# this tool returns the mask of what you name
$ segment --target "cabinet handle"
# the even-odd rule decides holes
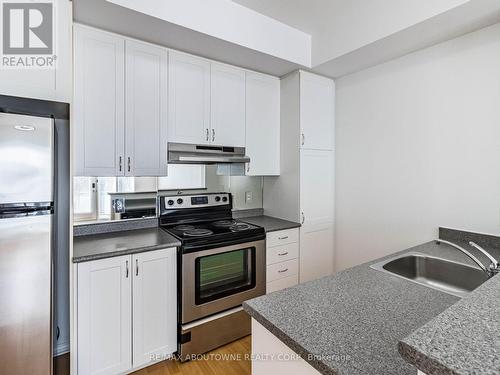
[[[122,169],[122,156],[119,156],[119,170],[121,173]]]
[[[216,130],[212,129],[212,142],[215,141],[215,131]]]
[[[278,273],[284,273],[288,271],[288,268],[287,268],[283,270],[278,270]]]
[[[302,147],[305,143],[305,137],[304,133],[301,133],[301,138],[302,138],[301,143]]]
[[[136,276],[138,276],[139,272],[138,258],[137,260],[136,258]]]
[[[209,141],[209,130],[210,129],[206,128],[206,141]]]
[[[305,216],[303,211],[301,214],[302,218],[301,224],[304,224],[305,220]]]
[[[286,252],[282,253],[278,253],[278,256],[285,256],[289,254],[289,252]]]
[[[125,275],[127,279],[129,276],[129,263],[127,259],[126,264],[126,273]]]
[[[279,240],[284,240],[289,238],[289,236],[285,236],[281,237],[278,237]]]
[[[132,171],[131,170],[131,159],[132,158],[128,157],[128,162],[127,160],[128,164],[128,172]]]

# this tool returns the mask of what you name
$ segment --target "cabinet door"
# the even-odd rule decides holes
[[[280,79],[256,73],[246,72],[246,153],[250,158],[250,162],[247,166],[247,170],[246,174],[250,176],[259,176],[280,175]]]
[[[300,72],[300,102],[301,142],[301,147],[306,149],[329,150],[333,150],[334,140],[334,116],[335,100],[334,83],[332,80],[306,72]]]
[[[300,203],[301,215],[304,225],[320,227],[333,221],[334,213],[334,155],[332,151],[307,150],[304,149],[300,151]]]
[[[107,259],[88,262],[78,264],[78,278],[77,291],[78,307],[77,314],[78,344],[78,375],[98,374],[100,375],[122,373],[132,368],[131,323],[131,256],[122,256]]]
[[[74,138],[75,146],[75,175],[86,176],[124,176],[124,39],[117,36],[80,25],[75,25],[74,36],[75,59],[74,70],[74,118],[75,134]]]
[[[169,123],[169,132],[168,136],[169,142],[196,144],[209,144],[210,118],[210,62],[205,60],[181,53],[170,52],[169,55],[168,113]]]
[[[311,226],[305,225],[300,228],[300,251],[299,274],[299,279],[301,283],[317,279],[332,274],[334,270],[334,237],[333,222],[323,227]]]
[[[163,359],[177,350],[177,334],[176,330],[177,320],[176,257],[176,247],[163,250],[143,253],[133,256],[134,273],[133,292],[133,359],[134,367],[139,367],[156,359]]]
[[[212,63],[211,68],[211,132],[210,137],[211,143],[216,145],[245,147],[245,73],[243,70],[220,64]]]
[[[167,59],[168,54],[166,49],[148,44],[127,40],[126,45],[126,114],[125,171],[127,176],[167,176],[167,171]]]

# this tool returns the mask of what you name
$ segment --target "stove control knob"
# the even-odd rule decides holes
[[[172,200],[168,200],[167,204],[170,206],[172,206],[174,203],[174,201]]]
[[[221,198],[220,196],[216,196],[215,199],[216,202],[218,202],[222,199]]]
[[[228,198],[227,197],[223,197],[222,200],[223,202],[227,202]]]
[[[183,203],[183,199],[179,198],[178,200],[177,198],[177,204],[179,204],[179,205]]]

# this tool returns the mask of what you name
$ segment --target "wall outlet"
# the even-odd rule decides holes
[[[247,203],[247,204],[252,202],[253,198],[253,192],[249,191],[248,191],[246,192],[245,193],[245,203]]]

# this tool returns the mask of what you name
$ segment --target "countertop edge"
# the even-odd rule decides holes
[[[315,356],[300,345],[294,340],[255,310],[245,302],[242,303],[243,309],[253,318],[275,336],[289,348],[300,356],[305,361],[322,374],[327,375],[339,375],[338,371],[326,365],[315,357]]]
[[[267,215],[259,215],[255,216],[242,217],[238,220],[263,227],[267,233],[279,231],[299,228],[302,226],[300,223],[271,216]],[[273,224],[279,223],[280,225],[266,225],[265,220],[270,220],[276,222]]]
[[[398,351],[401,356],[405,361],[426,374],[430,373],[438,375],[461,375],[445,366],[437,360],[426,355],[422,353],[412,346],[405,342],[401,340],[398,344]]]
[[[178,247],[182,244],[178,241],[173,243],[159,244],[154,246],[150,246],[138,248],[134,248],[99,254],[88,255],[77,257],[72,257],[72,262],[76,264],[90,261],[103,259],[121,256],[134,254],[152,251],[174,247]]]

